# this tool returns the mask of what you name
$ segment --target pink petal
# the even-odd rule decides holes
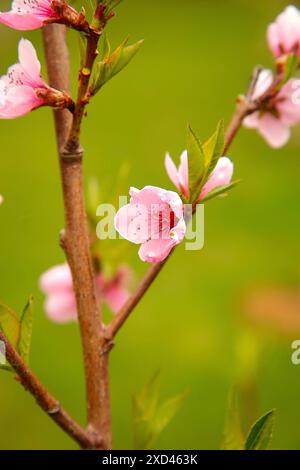
[[[170,253],[173,247],[177,244],[175,240],[169,239],[159,239],[157,240],[151,240],[141,245],[139,252],[140,259],[145,262],[153,263],[156,262],[160,262],[164,260]]]
[[[168,175],[170,179],[178,190],[179,189],[180,191],[180,185],[177,168],[176,167],[172,159],[171,158],[169,153],[167,153],[165,159],[165,167]]]
[[[272,84],[274,79],[272,71],[268,69],[263,69],[260,73],[253,93],[252,95],[252,99],[255,100],[259,98],[269,89]]]
[[[51,0],[38,0],[34,1],[22,0],[14,0],[12,4],[12,9],[10,12],[0,13],[0,22],[18,30],[30,30],[39,28],[43,26],[44,21],[55,17],[56,15],[54,11],[51,7]]]
[[[43,104],[42,100],[38,98],[35,92],[31,87],[25,86],[19,86],[8,90],[5,105],[0,108],[0,114],[3,114],[3,117],[9,118],[13,118],[25,115],[37,107]]]
[[[255,129],[259,126],[260,115],[258,111],[251,114],[244,119],[243,122],[244,127]]]
[[[152,186],[147,186],[142,189],[143,190],[131,192],[132,197],[131,198],[131,204],[139,204],[146,207],[147,209],[151,211],[152,205],[157,205],[161,204],[161,195],[166,191],[158,187]]]
[[[115,227],[122,237],[136,244],[142,243],[149,238],[149,220],[148,211],[147,207],[142,204],[139,203],[135,204],[129,204],[122,207],[117,213],[115,217]]]
[[[179,174],[179,179],[181,188],[185,196],[188,196],[189,190],[188,166],[188,154],[186,150],[182,153],[181,158],[181,163],[180,163],[178,172]]]
[[[271,23],[273,24],[270,24],[267,30],[267,38],[269,46],[275,57],[277,57],[281,55],[280,44],[279,38],[278,27],[276,23]]]
[[[68,263],[63,264],[59,265],[53,267],[47,271],[40,277],[39,284],[42,291],[47,294],[53,294],[62,291],[68,290],[72,291],[73,288],[71,272]]]
[[[184,239],[186,231],[186,223],[184,219],[183,218],[179,220],[177,224],[170,232],[170,238],[176,243],[174,244],[179,244]]]
[[[279,15],[276,21],[278,34],[280,43],[284,52],[287,53],[291,52],[294,47],[299,43],[300,37],[300,30],[299,32],[300,25],[300,14],[298,9],[294,6],[290,5]]]
[[[160,198],[161,196],[161,202],[166,203],[171,209],[179,220],[183,217],[183,204],[181,199],[179,195],[176,193],[172,191],[162,190],[161,188]]]
[[[31,30],[41,28],[43,25],[44,20],[33,15],[29,14],[24,15],[12,12],[2,13],[0,11],[0,22],[14,29],[23,31],[27,30]]]
[[[35,108],[43,104],[43,101],[38,98],[35,92],[31,87],[27,86],[20,86],[9,89],[2,104],[0,96],[0,118],[11,119],[22,116],[33,110]]]
[[[41,66],[39,61],[37,55],[36,51],[31,42],[25,39],[21,39],[19,43],[19,61],[21,66],[24,70],[27,75],[32,79],[32,86],[37,88],[39,87],[43,87],[44,83],[40,76]]]
[[[217,188],[221,186],[226,185],[230,183],[232,178],[234,169],[234,165],[228,157],[221,157],[218,162],[214,170],[210,176],[207,182],[203,188],[199,200],[203,199],[205,195]]]
[[[295,104],[289,101],[285,101],[278,103],[277,108],[280,114],[280,118],[282,122],[288,126],[292,126],[298,124],[300,121],[300,106],[299,104]]]
[[[75,297],[73,293],[61,293],[59,294],[53,294],[48,297],[45,303],[45,310],[49,318],[53,321],[60,324],[66,323],[77,320],[76,304]]]
[[[279,119],[275,117],[269,113],[265,113],[261,118],[259,124],[259,129],[258,127],[259,132],[273,148],[279,148],[285,145],[288,141],[291,133],[289,127],[286,125]]]

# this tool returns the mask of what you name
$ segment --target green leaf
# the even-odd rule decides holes
[[[20,324],[19,319],[15,311],[6,305],[0,302],[0,328],[3,332],[10,343],[16,348],[17,348],[18,343],[20,335]]]
[[[111,49],[110,43],[106,34],[104,34],[103,39],[103,49],[102,56],[105,61],[108,57],[109,57]]]
[[[178,395],[168,400],[159,407],[156,418],[154,422],[155,427],[157,435],[161,433],[176,415],[182,406],[189,392],[186,390]]]
[[[188,163],[189,187],[189,198],[188,202],[192,204],[196,201],[200,193],[203,182],[203,178],[205,174],[205,156],[203,150],[202,145],[200,141],[195,134],[190,126],[188,126],[187,141]]]
[[[206,176],[208,177],[214,169],[219,159],[223,155],[224,145],[224,121],[220,120],[218,124],[215,132],[208,140],[203,146],[203,150],[205,157]]]
[[[140,48],[143,42],[142,40],[130,46],[126,46],[127,39],[122,42],[122,43],[112,54],[107,56],[101,61],[96,64],[94,73],[93,78],[92,86],[92,90],[94,94],[98,92],[104,85],[122,70],[129,64]],[[108,51],[108,45],[105,50]]]
[[[285,84],[294,74],[297,71],[298,67],[298,59],[295,53],[290,53],[287,57],[285,61],[284,68],[284,75],[281,84],[281,86]]]
[[[30,350],[33,322],[33,299],[34,298],[30,297],[23,311],[20,321],[21,328],[19,341],[18,344],[18,350],[21,356],[25,362],[28,362]]]
[[[159,381],[160,372],[157,370],[149,381],[143,388],[141,392],[137,398],[139,404],[141,408],[144,407],[146,411],[146,418],[152,419],[156,411],[158,405],[160,390],[160,379]]]
[[[275,417],[275,410],[272,410],[258,420],[253,426],[246,440],[245,446],[245,450],[266,450],[269,446],[272,439],[274,427]]]
[[[226,195],[227,192],[236,186],[240,183],[240,179],[229,184],[220,186],[216,188],[210,192],[202,199],[201,199],[200,203],[203,203],[222,195]]]
[[[242,429],[238,403],[238,399],[236,387],[232,387],[232,388],[229,394],[228,407],[225,423],[225,426],[223,435],[222,446],[221,445],[222,450],[243,450],[245,440]]]
[[[112,71],[112,77],[119,73],[122,70],[128,65],[137,53],[142,45],[144,41],[140,40],[134,44],[123,48],[122,49],[121,53],[118,60],[116,62],[114,67]]]
[[[170,422],[181,407],[184,400],[186,398],[187,392],[181,393],[181,394],[166,401],[161,404],[159,402],[159,392],[160,388],[159,375],[157,372],[139,394],[135,394],[133,397],[134,437],[134,449],[141,450],[150,449],[160,434]]]

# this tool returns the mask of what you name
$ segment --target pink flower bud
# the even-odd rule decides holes
[[[200,201],[209,193],[218,187],[226,185],[230,183],[232,179],[234,169],[234,165],[228,157],[221,157],[218,161],[216,166],[202,190],[200,195],[199,200]]]
[[[180,165],[177,169],[169,153],[166,154],[165,163],[166,170],[169,177],[175,186],[184,196],[188,197],[189,188],[188,181],[188,157],[186,149],[182,154],[180,158]]]
[[[294,6],[290,5],[276,18],[275,22],[268,26],[267,37],[270,49],[276,58],[286,54],[294,52],[300,58],[300,10]]]
[[[119,210],[115,218],[115,226],[117,231],[126,239],[133,243],[141,245],[139,255],[142,261],[150,262],[150,263],[163,261],[170,253],[173,248],[183,240],[186,230],[186,226],[183,215],[183,204],[177,193],[152,186],[147,186],[141,190],[131,188],[130,191],[131,198],[130,203]]]

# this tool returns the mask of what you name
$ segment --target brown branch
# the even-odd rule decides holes
[[[90,251],[89,234],[84,201],[82,160],[83,154],[79,139],[80,129],[86,103],[84,99],[87,90],[94,61],[97,55],[97,48],[99,33],[93,31],[87,38],[87,47],[85,63],[80,72],[77,101],[73,119],[64,112],[55,112],[55,121],[59,152],[65,216],[65,230],[62,244],[72,273],[74,290],[76,296],[78,316],[82,342],[86,381],[87,411],[88,427],[89,431],[103,437],[101,448],[106,449],[111,449],[111,430],[110,407],[108,389],[108,359],[107,344],[103,337],[101,314],[97,304],[94,273]],[[46,56],[50,81],[54,80],[56,88],[61,89],[69,86],[69,66],[67,49],[62,25],[50,25],[44,31]]]
[[[66,43],[66,27],[55,24],[51,24],[43,28],[44,47],[48,71],[49,82],[50,86],[56,89],[64,91],[70,93],[69,63],[69,55]],[[63,148],[70,130],[72,122],[72,114],[67,110],[54,110],[55,124],[58,148],[60,152]]]
[[[31,370],[14,348],[8,341],[4,334],[0,330],[0,339],[5,345],[5,356],[7,361],[18,375],[18,379],[26,390],[29,391],[36,400],[41,409],[46,412],[51,419],[83,448],[94,448],[102,445],[98,436],[84,429],[62,408],[60,404],[49,392]]]
[[[257,109],[257,105],[253,103],[247,99],[243,96],[237,99],[236,109],[230,122],[228,126],[225,134],[224,155],[226,154],[234,139],[236,135],[240,129],[244,120],[246,116],[252,113]]]

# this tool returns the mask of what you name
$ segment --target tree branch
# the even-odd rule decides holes
[[[0,339],[5,345],[5,356],[7,361],[18,375],[18,379],[26,390],[29,391],[36,400],[41,409],[46,412],[51,419],[83,448],[94,448],[102,445],[98,435],[92,433],[83,428],[62,408],[60,404],[49,392],[34,374],[6,338],[2,331],[0,331]]]
[[[55,111],[55,120],[60,162],[65,218],[65,228],[63,245],[72,274],[78,314],[83,349],[86,383],[88,429],[92,432],[103,436],[101,448],[107,449],[111,448],[110,406],[108,392],[103,388],[108,386],[108,354],[103,352],[104,342],[102,332],[101,314],[97,304],[94,275],[90,250],[89,235],[83,193],[82,159],[83,153],[79,140],[79,132],[85,105],[83,98],[89,82],[89,77],[81,69],[77,102],[73,120],[70,113]],[[65,41],[65,30],[63,26],[57,25],[49,25],[44,29],[45,48],[49,77],[52,85],[59,89],[69,88],[69,64],[67,47]],[[85,68],[91,71],[96,55],[97,44],[99,35],[92,36],[93,40],[88,40]]]

